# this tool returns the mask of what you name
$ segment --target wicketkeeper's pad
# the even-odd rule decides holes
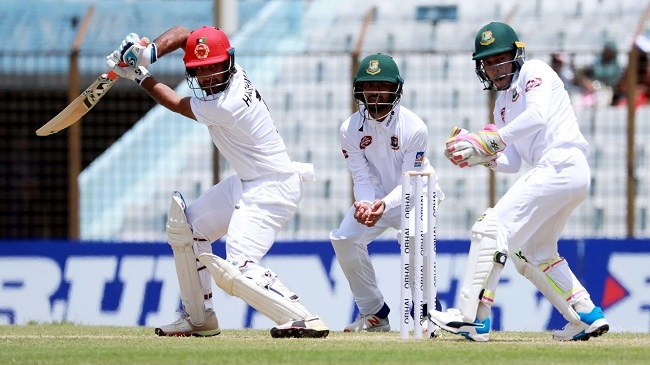
[[[574,308],[567,302],[566,295],[562,289],[558,287],[551,277],[546,274],[539,268],[529,263],[519,250],[513,257],[513,261],[518,272],[531,281],[536,287],[553,305],[564,317],[568,321],[575,324],[580,324],[581,320]]]
[[[471,244],[464,278],[459,299],[459,307],[465,322],[473,323],[476,318],[479,303],[483,302],[486,306],[491,307],[494,299],[494,294],[498,285],[499,279],[506,260],[506,247],[501,247],[497,239],[498,218],[495,211],[489,207],[471,228]]]

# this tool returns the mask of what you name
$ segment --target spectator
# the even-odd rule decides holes
[[[599,57],[593,64],[591,73],[594,80],[599,81],[605,86],[613,88],[617,85],[623,73],[623,69],[619,64],[617,58],[617,47],[615,41],[606,41]]]
[[[623,70],[618,62],[617,55],[617,47],[614,41],[609,40],[604,43],[601,53],[592,65],[581,70],[577,74],[574,82],[582,91],[582,97],[580,101],[576,106],[589,107],[595,105],[606,105],[610,104],[616,90],[619,86],[619,82],[623,74]]]
[[[635,46],[638,53],[636,73],[636,84],[635,107],[648,104],[648,93],[650,89],[650,71],[647,51],[650,50],[650,40],[643,36],[639,36],[635,42]],[[627,71],[630,65],[628,65],[619,80],[614,90],[611,102],[612,105],[624,106],[627,102]]]
[[[569,59],[567,55],[563,53],[556,52],[551,54],[551,62],[550,64],[552,68],[558,75],[564,84],[565,89],[569,91],[573,88],[575,75],[572,65],[569,63]]]

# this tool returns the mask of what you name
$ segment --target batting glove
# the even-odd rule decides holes
[[[130,33],[125,37],[120,46],[115,52],[119,55],[119,60],[125,63],[134,69],[141,67],[147,67],[157,61],[157,49],[155,43],[143,42],[147,45],[142,45],[140,37],[135,33]]]
[[[120,62],[115,53],[108,55],[106,63],[108,67],[120,77],[132,80],[139,84],[147,78],[151,76],[147,69],[143,66],[139,66],[138,68],[134,69],[129,66],[120,67],[119,64]]]

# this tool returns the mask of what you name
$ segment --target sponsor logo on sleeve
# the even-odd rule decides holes
[[[421,167],[424,160],[424,152],[417,152],[414,164],[414,167]]]
[[[500,111],[501,120],[505,123],[505,114],[506,110],[504,106]]]
[[[536,78],[529,80],[526,85],[525,91],[527,92],[536,87],[540,86],[542,83],[542,79],[540,78]]]
[[[343,155],[346,160],[348,157],[349,157],[347,152],[346,150],[342,150]]]

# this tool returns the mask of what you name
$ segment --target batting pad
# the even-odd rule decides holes
[[[201,326],[206,322],[204,303],[204,297],[197,269],[197,264],[195,255],[193,249],[193,236],[185,214],[185,203],[180,193],[176,192],[173,195],[169,210],[167,226],[166,224],[168,242],[172,247],[176,271],[178,277],[182,303],[185,311],[189,316],[192,323],[196,326]]]
[[[301,320],[311,315],[302,304],[299,303],[297,298],[287,298],[278,292],[273,290],[269,283],[264,281],[259,282],[242,274],[240,270],[230,262],[212,254],[206,253],[199,255],[198,259],[209,271],[218,286],[229,294],[237,297],[243,300],[249,305],[279,325],[290,321]]]

